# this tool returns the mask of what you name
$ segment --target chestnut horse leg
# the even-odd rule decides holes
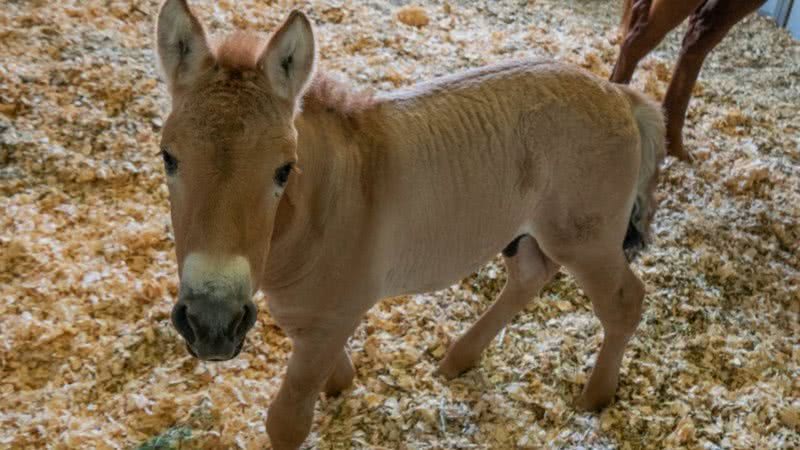
[[[472,327],[452,345],[439,367],[439,373],[448,378],[456,377],[476,364],[482,352],[503,327],[523,308],[554,275],[559,267],[542,253],[536,241],[530,235],[524,235],[513,242],[503,251],[508,274],[507,282],[497,299]]]
[[[681,0],[677,1],[651,0],[626,0],[625,10],[622,27],[624,36],[619,55],[609,81],[625,84],[629,83],[639,61],[651,51],[662,41],[666,34],[677,26],[705,0]]]
[[[682,138],[682,130],[687,109],[693,88],[706,56],[724,37],[732,27],[763,4],[766,0],[708,0],[691,15],[688,32],[685,36],[676,66],[663,103],[667,120],[667,136],[668,154],[684,160],[691,159],[683,147]]]

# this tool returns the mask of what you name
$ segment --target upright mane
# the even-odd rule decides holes
[[[355,90],[346,83],[337,79],[322,71],[318,69],[303,98],[303,109],[313,111],[323,111],[332,112],[344,117],[351,117],[355,114],[366,109],[375,103],[374,94],[371,90]],[[221,40],[216,47],[215,53],[217,64],[221,67],[231,70],[242,71],[257,69],[258,59],[266,45],[266,41],[254,34],[243,32],[234,32]]]
[[[237,31],[223,38],[216,47],[216,61],[221,67],[233,70],[255,70],[258,62],[258,58],[265,48],[266,42],[257,35],[251,33],[241,32]]]

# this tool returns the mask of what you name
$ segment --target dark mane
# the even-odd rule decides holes
[[[370,91],[356,91],[345,83],[334,78],[319,70],[310,84],[303,98],[303,108],[312,112],[323,111],[332,112],[345,117],[351,117],[355,114],[366,109],[374,104],[374,94]],[[224,38],[217,46],[215,53],[217,63],[220,67],[231,70],[242,71],[256,70],[259,57],[266,46],[266,42],[255,34],[240,32],[236,32]]]

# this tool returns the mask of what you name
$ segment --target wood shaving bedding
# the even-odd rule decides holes
[[[603,336],[587,298],[568,275],[559,275],[491,345],[478,368],[450,382],[432,374],[451,339],[473,323],[501,288],[505,275],[499,258],[446,291],[382,301],[371,312],[350,342],[357,371],[356,385],[339,397],[321,399],[307,448],[679,448],[800,448],[800,151],[800,45],[766,19],[752,16],[736,27],[706,63],[689,110],[684,142],[698,161],[692,166],[668,159],[660,186],[655,245],[634,265],[649,287],[645,317],[626,355],[616,403],[599,414],[579,413],[572,408]],[[5,2],[0,20],[0,296],[0,448],[247,448],[269,447],[263,421],[286,365],[290,344],[270,318],[259,296],[260,317],[240,357],[225,363],[203,363],[190,357],[168,319],[178,282],[157,138],[169,100],[156,72],[151,43],[156,1]],[[458,70],[511,58],[545,56],[571,61],[606,78],[617,54],[618,2],[534,1],[313,1],[194,1],[193,5],[213,33],[242,28],[269,33],[293,6],[305,9],[316,22],[323,67],[358,85],[387,90]],[[665,92],[682,33],[676,31],[640,66],[633,85],[659,98]]]

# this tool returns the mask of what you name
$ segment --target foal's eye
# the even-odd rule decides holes
[[[289,175],[293,167],[293,163],[290,162],[283,165],[277,169],[274,176],[274,180],[276,184],[280,187],[284,187],[288,180]]]
[[[166,148],[162,148],[161,153],[163,159],[165,170],[168,175],[174,175],[177,170],[178,166],[178,162],[176,158],[169,153]]]

